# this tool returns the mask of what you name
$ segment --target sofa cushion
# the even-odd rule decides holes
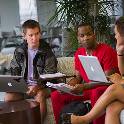
[[[57,58],[58,62],[57,68],[58,72],[60,72],[66,74],[66,76],[74,76],[75,75],[74,64],[74,57],[59,57],[61,58]]]
[[[67,77],[66,78],[66,82],[68,82],[71,78],[72,80],[72,76],[73,78],[75,74],[74,63],[74,57],[59,57],[61,58],[57,58],[58,62],[57,68],[58,72],[60,72],[66,75]]]

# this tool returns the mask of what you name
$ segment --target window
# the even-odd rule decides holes
[[[19,7],[20,21],[21,24],[28,19],[31,19],[38,20],[37,9],[36,0],[19,0]]]

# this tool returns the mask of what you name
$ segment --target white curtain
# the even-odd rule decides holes
[[[19,0],[19,8],[20,18],[20,22],[21,24],[28,19],[31,19],[38,20],[37,9],[36,0]]]

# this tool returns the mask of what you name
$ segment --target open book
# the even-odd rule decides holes
[[[69,84],[61,83],[55,84],[48,82],[45,84],[49,87],[56,89],[60,91],[74,95],[79,96],[83,95],[81,94],[75,94],[71,92],[71,91],[73,87],[74,86],[67,85]]]

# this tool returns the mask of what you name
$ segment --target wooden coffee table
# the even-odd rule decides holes
[[[40,108],[40,105],[36,102],[32,100],[21,100],[23,101],[9,102],[0,102],[0,124],[41,124]]]

